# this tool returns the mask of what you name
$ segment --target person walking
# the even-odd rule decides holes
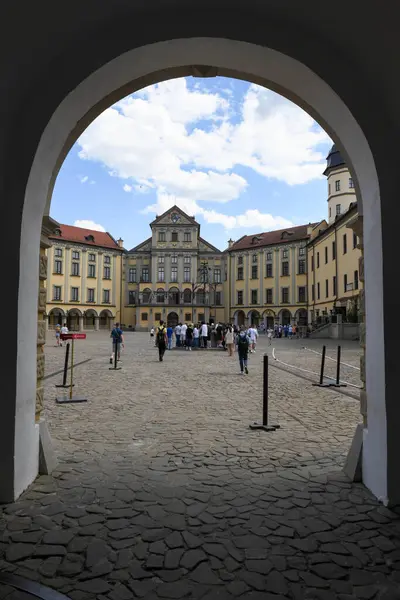
[[[121,345],[124,347],[124,339],[122,330],[120,328],[120,324],[117,322],[111,332],[110,336],[112,339],[112,353],[110,359],[110,364],[113,364],[113,358],[115,361],[115,356],[117,356],[117,360],[120,361]]]
[[[240,331],[237,342],[238,353],[240,369],[240,373],[243,375],[244,370],[247,375],[248,373],[248,361],[249,341],[248,337],[245,331]]]
[[[267,331],[268,345],[272,345],[272,342],[273,330],[270,328],[269,327]]]
[[[293,330],[292,325],[289,325],[288,328],[288,333],[289,339],[292,339]]]
[[[193,335],[193,327],[190,323],[187,327],[186,332],[186,349],[190,351],[192,351]]]
[[[172,350],[172,342],[173,330],[171,326],[169,325],[167,328],[167,330],[168,350]]]
[[[208,325],[203,321],[201,325],[200,333],[202,341],[202,346],[203,348],[207,348],[208,346]]]
[[[234,333],[232,328],[229,324],[225,332],[225,341],[226,347],[228,351],[228,356],[233,356],[234,352]]]
[[[180,338],[181,334],[181,328],[182,326],[180,322],[175,328],[176,346],[176,347],[180,347],[181,346],[181,342]]]
[[[158,349],[159,355],[159,361],[162,362],[164,357],[168,341],[167,335],[167,331],[164,325],[164,321],[160,319],[159,325],[156,332],[156,341]]]
[[[256,328],[253,326],[251,326],[248,332],[250,340],[250,352],[255,354],[256,350],[256,345],[258,336],[258,332]]]
[[[63,342],[62,336],[68,334],[69,332],[68,328],[66,323],[63,323],[65,324],[61,327],[60,336],[60,346],[62,346],[62,342]]]
[[[154,337],[155,333],[155,330],[153,326],[152,325],[150,332],[150,341],[152,341]]]
[[[57,324],[55,329],[56,345],[56,346],[60,346],[60,336],[61,328],[60,324]]]

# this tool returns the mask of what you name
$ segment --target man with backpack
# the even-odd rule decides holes
[[[156,343],[158,347],[159,355],[159,361],[162,362],[166,349],[168,341],[167,338],[167,331],[164,325],[164,321],[160,319],[159,326],[157,329],[156,336]]]
[[[247,363],[248,359],[249,343],[249,339],[245,331],[241,330],[239,334],[237,340],[237,347],[240,367],[241,375],[244,375],[243,370],[248,375],[248,370]]]
[[[116,352],[117,360],[120,360],[120,355],[121,343],[124,348],[124,339],[122,330],[120,328],[120,324],[116,323],[112,331],[110,336],[112,339],[112,353],[110,359],[110,364],[113,364],[113,359]]]

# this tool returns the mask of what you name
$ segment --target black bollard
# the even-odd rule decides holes
[[[68,365],[69,359],[70,343],[68,342],[66,346],[66,350],[64,367],[63,378],[63,383],[61,384],[57,384],[56,387],[61,388],[71,387],[67,384],[67,379]]]
[[[340,384],[340,367],[341,351],[341,347],[342,346],[338,345],[337,350],[337,359],[336,378],[336,385],[339,386]]]
[[[275,424],[273,425],[268,423],[268,382],[269,384],[268,375],[268,356],[266,353],[263,358],[263,402],[262,419],[262,423],[255,422],[249,425],[249,428],[252,430],[261,429],[265,431],[274,431],[280,428],[280,425]]]
[[[313,384],[311,385],[315,386],[324,387],[328,387],[332,385],[331,383],[325,384],[324,381],[324,369],[325,365],[326,347],[327,346],[323,345],[322,352],[321,363],[320,376],[319,383]]]

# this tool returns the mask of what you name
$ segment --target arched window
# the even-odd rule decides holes
[[[150,302],[151,294],[151,290],[148,288],[147,288],[143,290],[142,295],[142,302],[143,304],[147,304]]]
[[[171,287],[169,290],[168,295],[169,293],[169,304],[172,305],[176,305],[180,303],[179,300],[180,296],[179,289],[176,287]]]
[[[163,303],[164,301],[164,289],[160,288],[158,289],[157,290],[157,303]]]
[[[183,299],[184,303],[191,303],[192,299],[192,294],[191,290],[187,288],[187,289],[184,290]]]

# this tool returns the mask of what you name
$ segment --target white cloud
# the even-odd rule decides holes
[[[183,208],[192,207],[191,212],[203,216],[205,221],[223,223],[227,228],[256,226],[263,229],[284,226],[291,223],[282,218],[250,209],[241,215],[231,216],[203,207],[203,203],[224,203],[239,198],[249,185],[243,175],[236,172],[237,167],[248,167],[261,176],[294,185],[306,183],[321,176],[325,163],[325,154],[318,150],[320,143],[330,143],[327,134],[317,126],[311,117],[289,101],[270,91],[251,84],[241,103],[225,94],[210,91],[199,85],[189,88],[186,79],[177,79],[149,87],[109,108],[94,121],[77,141],[81,148],[79,155],[82,159],[95,161],[105,165],[110,175],[126,181],[123,187],[126,192],[137,191],[144,193],[153,189],[157,194],[157,203],[148,207],[144,211],[161,213],[165,203],[175,203]]]
[[[79,176],[79,179],[82,184],[87,182],[89,178],[88,176]]]
[[[83,228],[88,229],[97,230],[95,231],[105,232],[106,230],[102,225],[98,224],[91,220],[87,220],[83,219],[84,220],[77,220],[74,222],[74,226]]]

